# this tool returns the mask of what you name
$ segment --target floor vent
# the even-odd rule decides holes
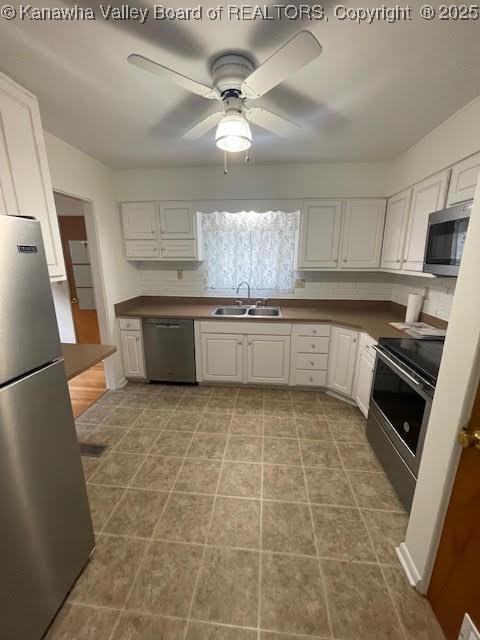
[[[107,448],[106,445],[93,444],[87,443],[80,443],[80,452],[82,456],[88,456],[98,458],[102,455]]]

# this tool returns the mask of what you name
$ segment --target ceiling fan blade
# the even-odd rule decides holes
[[[216,90],[203,84],[189,78],[168,68],[145,57],[138,54],[130,54],[127,59],[129,63],[139,68],[156,75],[163,79],[169,80],[181,87],[193,93],[209,99],[222,99]]]
[[[254,107],[246,110],[246,116],[249,121],[280,136],[285,137],[301,130],[300,125],[290,121],[262,107]]]
[[[248,98],[256,98],[260,97],[285,80],[295,72],[319,56],[322,51],[322,47],[314,36],[308,31],[304,30],[298,33],[286,43],[248,77],[244,81],[242,85],[242,91]]]
[[[224,115],[224,112],[217,112],[210,114],[191,128],[182,134],[182,139],[188,141],[193,141],[197,140],[203,136],[216,127]]]

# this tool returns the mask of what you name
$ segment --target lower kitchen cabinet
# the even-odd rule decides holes
[[[125,372],[125,376],[128,378],[146,378],[144,355],[143,339],[141,330],[123,330],[120,332],[121,338],[122,350]]]
[[[371,389],[373,378],[374,365],[375,361],[367,354],[365,350],[360,348],[358,353],[356,369],[356,380],[354,398],[357,405],[366,418],[368,415]]]
[[[356,359],[358,334],[356,331],[339,327],[333,327],[331,337],[330,350],[328,367],[327,386],[331,389],[337,391],[347,396],[352,396],[355,365]]]
[[[281,384],[287,385],[289,381],[290,349],[290,336],[247,335],[246,381],[252,383]]]
[[[243,362],[244,346],[245,340],[243,335],[229,334],[213,334],[205,333],[201,335],[201,373],[202,379],[206,381],[239,382],[243,382]]]

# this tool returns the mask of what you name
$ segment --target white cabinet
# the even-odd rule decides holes
[[[290,345],[290,336],[283,336],[248,335],[247,338],[247,362],[246,381],[252,383],[282,384],[287,385],[289,381]]]
[[[407,189],[389,199],[387,205],[382,251],[381,266],[384,269],[401,270],[409,216],[412,193],[412,189]]]
[[[159,246],[157,240],[125,240],[125,255],[127,259],[153,260],[152,259],[158,260],[159,256]]]
[[[196,227],[194,206],[192,202],[187,201],[183,202],[178,202],[160,203],[160,231],[163,239],[191,239],[195,237]]]
[[[34,96],[2,74],[0,75],[0,213],[15,215],[33,216],[38,219],[41,225],[43,239],[50,276],[53,280],[66,280],[66,275],[60,235],[51,182],[38,104]]]
[[[291,361],[290,384],[300,386],[313,386],[324,387],[326,384],[331,328],[329,325],[319,324],[293,324],[292,335]]]
[[[156,209],[155,203],[151,202],[142,202],[138,203],[125,203],[121,205],[124,240],[147,240],[151,241],[157,238]]]
[[[340,268],[353,269],[375,269],[379,267],[385,216],[385,199],[360,199],[346,201],[342,233]]]
[[[445,204],[448,181],[450,171],[446,170],[431,177],[414,186],[412,192],[412,200],[403,265],[403,269],[409,271],[422,271],[428,227],[428,221],[430,213],[442,209]]]
[[[305,200],[300,216],[299,243],[297,269],[310,270],[333,269],[337,267],[342,214],[342,200]]]
[[[375,352],[372,346],[377,343],[371,338],[365,334],[361,334],[360,338],[355,371],[354,391],[353,396],[357,405],[366,418],[368,414],[375,361]]]
[[[120,334],[121,338],[122,350],[126,378],[145,378],[145,370],[144,353],[142,332],[139,330],[121,330]]]
[[[466,200],[473,199],[477,183],[480,173],[480,153],[479,153],[459,163],[452,168],[451,176],[447,199],[447,207]]]
[[[348,396],[352,395],[355,364],[357,348],[357,339],[358,335],[356,331],[339,327],[333,327],[330,348],[328,368],[327,386],[332,389]]]
[[[206,381],[243,382],[243,363],[244,345],[245,339],[243,335],[231,334],[210,334],[209,333],[201,335],[201,367],[202,379]]]

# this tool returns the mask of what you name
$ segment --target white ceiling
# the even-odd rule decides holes
[[[94,22],[0,21],[0,69],[38,95],[45,129],[115,168],[132,168],[218,164],[223,159],[213,142],[213,134],[194,144],[181,141],[178,135],[218,106],[135,68],[125,61],[130,52],[137,52],[209,85],[209,60],[219,52],[232,49],[247,52],[258,64],[270,56],[279,46],[301,28],[309,28],[323,45],[323,55],[257,103],[304,125],[301,133],[286,141],[255,127],[251,159],[262,164],[389,160],[405,150],[479,93],[480,79],[480,42],[477,23],[426,21],[361,25],[329,19],[328,23],[291,21],[195,22],[107,22],[99,18]],[[85,0],[77,4],[97,8],[101,2]],[[348,3],[348,5],[379,6],[377,2]],[[193,6],[197,4],[180,2],[168,6]],[[62,6],[60,0],[41,6]],[[200,3],[205,7],[218,6],[214,3]]]

